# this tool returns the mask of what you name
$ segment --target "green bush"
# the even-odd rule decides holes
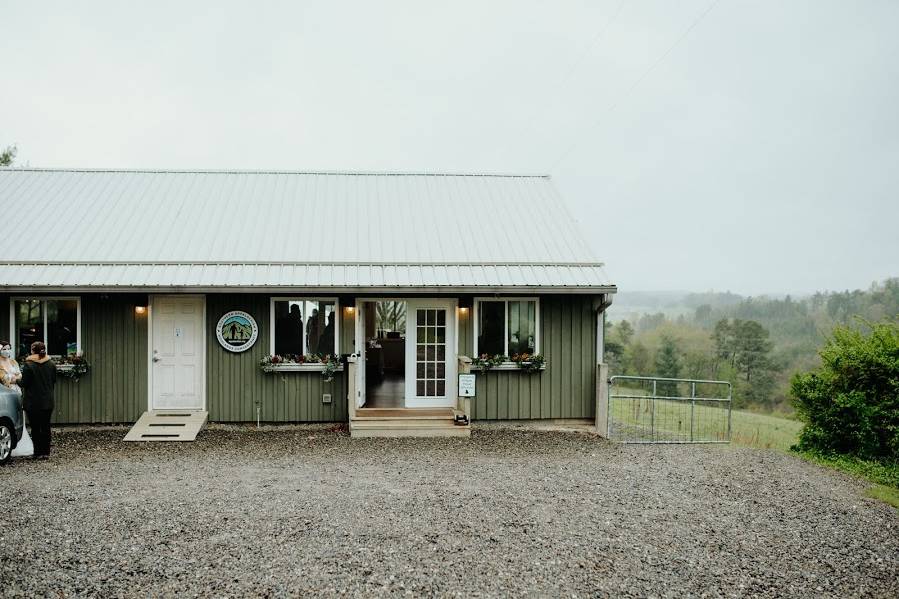
[[[865,459],[899,461],[899,320],[868,325],[869,333],[848,327],[837,327],[820,353],[822,365],[812,372],[796,375],[791,382],[791,393],[798,415],[805,423],[798,445],[799,450],[850,455]]]

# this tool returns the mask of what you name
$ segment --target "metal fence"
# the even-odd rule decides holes
[[[628,376],[612,376],[609,381],[608,439],[625,443],[729,443],[731,436],[732,385],[726,381],[716,381]]]

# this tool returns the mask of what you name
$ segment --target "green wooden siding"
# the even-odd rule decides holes
[[[258,362],[269,353],[270,325],[270,296],[261,294],[210,294],[206,296],[207,405],[212,422],[248,422],[256,420],[256,401],[260,401],[263,422],[339,422],[347,420],[346,373],[339,372],[332,383],[324,383],[318,372],[264,374]],[[479,420],[580,418],[594,418],[595,368],[595,317],[590,296],[542,296],[541,301],[541,351],[549,362],[546,370],[532,375],[517,371],[494,371],[478,376],[477,397],[472,400],[473,417]],[[148,304],[146,295],[120,294],[82,294],[82,348],[93,369],[78,383],[62,379],[57,388],[56,423],[133,423],[147,407],[147,378],[148,316],[135,313],[135,306]],[[213,327],[224,312],[240,309],[252,313],[259,326],[259,337],[253,348],[239,355],[228,352],[218,344]],[[353,353],[355,315],[344,309],[354,305],[354,299],[341,297],[340,353]],[[465,355],[473,355],[473,310],[459,313],[459,352]],[[0,305],[8,308],[0,322],[0,338],[9,338],[9,294],[0,296]],[[322,393],[332,394],[332,404],[322,404]]]
[[[472,418],[479,420],[531,419],[568,419],[593,418],[595,414],[595,373],[596,357],[595,334],[595,313],[592,307],[592,296],[544,296],[540,298],[540,320],[541,352],[548,362],[545,371],[529,374],[518,371],[490,371],[485,374],[477,373],[477,395],[472,401]],[[473,352],[473,323],[470,315],[460,315],[460,353],[471,356]]]
[[[60,378],[56,388],[56,407],[52,420],[57,424],[80,423],[109,423],[134,422],[147,407],[147,316],[135,314],[135,305],[147,305],[147,295],[81,295],[81,337],[82,349],[91,366],[90,373],[77,382]],[[9,295],[0,296],[0,306],[6,306],[4,318],[0,319],[0,337],[7,340],[10,336],[9,307]]]
[[[250,294],[211,294],[207,296],[207,403],[210,421],[223,422],[247,422],[256,420],[256,403],[260,402],[262,422],[334,422],[347,420],[345,372],[337,372],[332,383],[324,383],[319,372],[263,373],[259,366],[260,360],[269,354],[271,329],[270,324],[270,296]],[[235,354],[220,347],[215,334],[215,326],[222,314],[232,310],[244,310],[253,315],[259,327],[259,336],[254,346],[245,352]],[[352,326],[352,319],[345,318],[346,311],[342,309],[341,328]],[[331,393],[331,404],[322,404],[323,393]],[[341,347],[341,353],[351,352]],[[346,338],[342,330],[339,337]]]

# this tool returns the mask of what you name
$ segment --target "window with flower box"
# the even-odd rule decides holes
[[[270,354],[283,356],[338,355],[338,341],[339,312],[336,298],[272,297],[271,302],[271,333]]]
[[[474,303],[474,356],[488,355],[489,356],[502,355],[510,358],[524,354],[533,355],[540,353],[540,314],[538,298],[513,298],[477,298]]]
[[[30,345],[37,340],[46,343],[48,355],[55,357],[68,357],[81,354],[81,302],[79,297],[16,297],[11,299],[11,320],[12,342],[15,355],[19,357],[30,354]]]

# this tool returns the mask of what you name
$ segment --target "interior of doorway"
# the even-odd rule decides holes
[[[365,408],[405,408],[406,330],[406,302],[401,300],[365,301],[364,311],[364,337],[366,345],[365,358]]]

